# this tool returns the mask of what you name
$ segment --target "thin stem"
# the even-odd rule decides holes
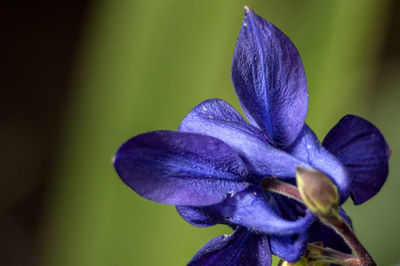
[[[303,203],[302,197],[301,196],[297,188],[297,187],[294,186],[285,182],[281,181],[276,178],[265,178],[263,181],[263,188],[268,191],[280,194],[296,200],[302,203]]]
[[[324,217],[320,217],[322,222],[334,229],[336,233],[338,233],[345,241],[352,250],[356,256],[360,259],[360,265],[366,265],[371,266],[376,264],[371,256],[358,239],[347,222],[341,217],[337,216],[338,217],[330,217],[326,218]]]
[[[314,253],[320,254],[323,256],[324,256],[337,259],[342,261],[352,259],[354,259],[354,256],[344,253],[328,248],[323,248],[325,247],[319,246],[311,243],[307,245],[307,250],[308,250]]]
[[[345,265],[355,265],[370,266],[376,265],[373,259],[357,238],[351,228],[343,218],[339,216],[326,217],[320,216],[317,214],[321,221],[331,228],[335,230],[336,233],[340,235],[352,250],[358,259],[354,260],[354,258],[348,258],[348,262],[344,261]],[[275,178],[265,178],[263,184],[263,188],[268,191],[280,194],[296,200],[304,204],[301,196],[297,188],[289,183],[283,182]]]
[[[334,250],[330,248],[325,248],[321,246],[313,244],[314,243],[309,243],[307,246],[307,251],[309,252],[307,256],[309,261],[322,262],[320,261],[324,262],[347,266],[353,266],[360,265],[360,260],[352,255],[351,255]]]

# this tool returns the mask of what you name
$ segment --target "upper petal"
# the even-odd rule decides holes
[[[117,152],[114,159],[114,167],[123,181],[140,195],[156,202],[180,205],[209,205],[222,201],[228,195],[242,190],[249,185],[245,180],[248,174],[245,165],[236,152],[223,142],[215,138],[198,134],[184,133],[169,131],[155,131],[136,136],[124,143]]]
[[[340,202],[342,203],[348,198],[350,190],[350,181],[346,169],[338,159],[325,149],[321,145],[318,139],[313,131],[304,123],[304,127],[295,143],[288,149],[289,153],[299,159],[309,164],[314,168],[324,173],[332,179],[335,184],[338,188],[339,193],[340,197]]]
[[[188,266],[246,266],[250,265],[261,266],[267,266],[271,265],[272,260],[267,236],[254,234],[243,228],[239,228],[231,235],[219,236],[211,240],[199,250],[188,264]]]
[[[193,109],[182,121],[179,127],[179,132],[187,132],[198,133],[215,137],[222,140],[236,150],[246,161],[252,174],[262,178],[266,176],[274,176],[284,178],[290,177],[295,178],[295,166],[302,166],[306,167],[309,166],[285,152],[274,147],[260,129],[246,123],[242,116],[230,105],[224,101],[219,99],[211,99],[202,102]]]
[[[232,78],[234,86],[244,112],[249,120],[267,133],[269,137],[280,147],[287,147],[294,141],[301,130],[306,116],[308,103],[306,78],[301,59],[295,46],[286,35],[273,25],[259,16],[249,9],[245,7],[245,15],[234,52],[232,68]]]
[[[220,203],[210,206],[198,207],[184,207],[181,209],[177,207],[178,211],[184,219],[193,224],[199,226],[207,226],[220,223],[236,226],[240,226],[245,227],[253,232],[269,234],[290,235],[299,233],[305,231],[310,226],[314,219],[313,215],[307,211],[304,217],[297,217],[297,220],[287,220],[283,218],[274,211],[274,206],[269,206],[275,204],[274,199],[270,194],[265,192],[260,188],[252,186],[238,193]],[[187,209],[191,208],[191,212]]]
[[[375,195],[381,188],[387,179],[388,171],[388,161],[390,157],[390,150],[381,132],[372,124],[366,120],[357,116],[351,115],[347,115],[341,119],[327,135],[323,142],[323,146],[337,157],[345,165],[349,172],[351,179],[351,196],[355,204],[361,204]]]

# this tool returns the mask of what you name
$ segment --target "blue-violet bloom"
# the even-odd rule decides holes
[[[117,152],[114,159],[114,166],[122,180],[140,195],[153,201],[175,205],[180,215],[191,224],[202,227],[225,223],[234,229],[233,235],[216,237],[210,241],[194,256],[188,265],[271,265],[271,253],[291,262],[298,261],[305,252],[308,243],[321,240],[325,246],[344,252],[352,253],[342,239],[322,223],[300,203],[281,195],[264,190],[262,185],[265,178],[275,178],[295,185],[296,166],[319,170],[328,176],[337,186],[341,204],[350,196],[355,204],[361,204],[375,195],[385,182],[388,172],[389,149],[382,135],[375,126],[358,116],[348,115],[341,119],[328,134],[321,144],[312,130],[305,124],[308,102],[306,77],[298,50],[284,33],[246,7],[244,19],[233,56],[232,73],[233,84],[243,110],[250,124],[228,103],[219,99],[206,100],[195,107],[182,121],[177,132],[168,130],[150,132],[136,136],[124,143]],[[340,215],[350,222],[344,210],[340,208]]]

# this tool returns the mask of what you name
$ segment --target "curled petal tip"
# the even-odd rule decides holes
[[[244,9],[245,13],[250,13],[251,11],[251,9],[247,6],[245,4]]]

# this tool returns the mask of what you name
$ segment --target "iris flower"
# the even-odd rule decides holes
[[[342,239],[322,223],[300,203],[281,195],[263,190],[263,181],[267,178],[275,178],[295,185],[296,166],[319,170],[329,177],[337,186],[341,204],[350,196],[355,204],[361,204],[375,195],[385,182],[388,172],[389,149],[382,135],[376,127],[358,116],[348,115],[341,119],[328,134],[321,144],[314,133],[305,122],[308,104],[306,76],[297,49],[284,33],[246,7],[244,19],[233,56],[232,77],[234,87],[244,113],[250,124],[228,103],[219,99],[211,99],[200,103],[184,118],[177,131],[162,130],[142,134],[130,139],[119,148],[114,159],[115,169],[125,184],[142,196],[156,202],[176,205],[177,210],[184,219],[193,225],[203,227],[219,224],[229,225],[234,231],[231,235],[219,236],[208,242],[190,261],[188,265],[271,265],[271,253],[291,262],[299,260],[306,250],[307,243],[321,241],[326,246],[345,252],[351,252]],[[340,208],[340,214],[350,222],[344,211]]]

